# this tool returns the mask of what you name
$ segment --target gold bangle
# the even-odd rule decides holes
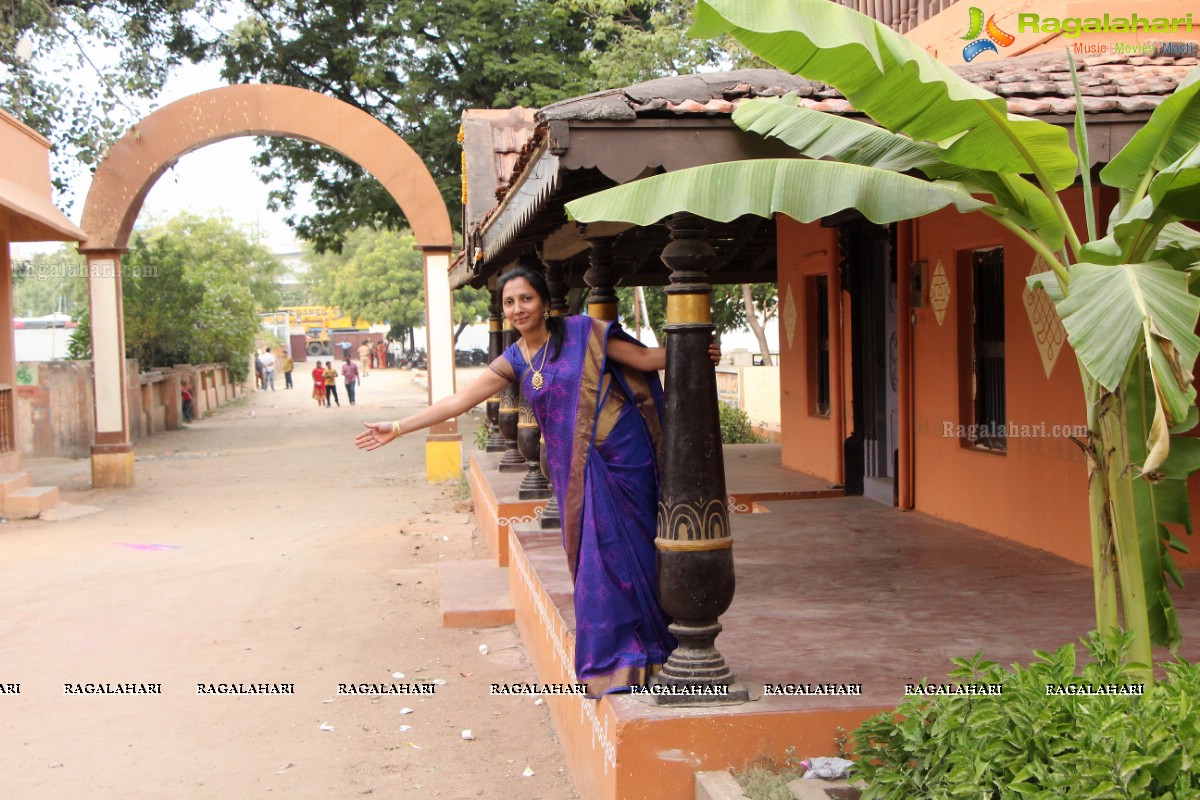
[[[391,422],[391,429],[396,438],[400,438],[403,434],[401,429],[401,425],[399,420]]]

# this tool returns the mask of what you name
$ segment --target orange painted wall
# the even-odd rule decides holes
[[[840,370],[836,334],[842,314],[836,268],[837,256],[836,230],[815,224],[801,224],[781,216],[777,221],[778,241],[778,281],[781,306],[780,343],[780,371],[782,462],[784,466],[818,476],[834,483],[842,483],[843,387],[838,378]],[[811,309],[808,277],[822,274],[829,275],[830,360],[830,415],[821,417],[814,413],[809,378],[811,373],[809,333]]]
[[[946,425],[968,424],[960,409],[960,302],[964,297],[959,275],[959,255],[1001,245],[1005,252],[1005,280],[1007,421],[1030,426],[1044,422],[1049,435],[1056,425],[1083,425],[1085,416],[1077,367],[1069,347],[1061,352],[1047,377],[1022,294],[1035,254],[1017,238],[983,216],[942,211],[917,221],[913,246],[917,258],[928,262],[925,307],[915,309],[913,333],[914,501],[918,511],[983,530],[1088,565],[1090,561],[1085,469],[1078,448],[1064,437],[1010,437],[1004,456],[963,446],[954,431],[947,437]],[[833,382],[833,415],[827,420],[809,414],[805,278],[827,270],[832,294],[837,286],[837,238],[832,230],[779,219],[779,284],[782,303],[791,291],[797,316],[790,344],[785,330],[781,338],[783,466],[842,482],[842,442],[850,419],[848,329],[842,342],[831,335]],[[941,323],[928,299],[928,285],[940,260],[951,290]],[[1073,219],[1082,219],[1082,194],[1075,190],[1067,193],[1064,203]],[[1193,546],[1191,555],[1175,554],[1180,567],[1200,567],[1200,546]],[[831,326],[849,318],[843,305],[831,302]],[[1193,480],[1190,489],[1193,514],[1200,512],[1200,481]],[[1113,199],[1106,196],[1098,202],[1098,218],[1105,219]]]
[[[969,424],[960,412],[960,326],[970,326],[959,303],[970,288],[962,285],[958,271],[960,254],[1002,245],[1004,249],[1006,416],[1015,425],[1083,425],[1085,417],[1077,368],[1069,349],[1062,351],[1047,378],[1022,296],[1035,254],[1015,236],[980,215],[962,215],[952,211],[936,213],[917,221],[916,256],[928,262],[930,279],[941,261],[951,290],[942,322],[928,302],[914,313],[914,375],[915,509],[970,526],[1085,564],[1090,563],[1085,468],[1079,449],[1066,438],[1008,438],[1006,455],[999,455],[964,446],[956,435],[946,435],[946,425]],[[1064,203],[1072,217],[1081,218],[1082,196],[1075,191]]]

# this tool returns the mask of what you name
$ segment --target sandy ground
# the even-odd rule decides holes
[[[311,379],[301,371],[293,391],[255,393],[184,430],[165,433],[137,445],[136,489],[92,491],[87,460],[27,460],[36,482],[59,484],[67,505],[99,506],[99,512],[63,521],[10,521],[0,527],[0,688],[19,683],[19,694],[0,692],[0,795],[6,798],[345,798],[368,795],[391,798],[575,798],[545,706],[527,697],[492,697],[489,683],[536,680],[514,628],[445,629],[441,626],[436,565],[440,560],[487,557],[461,486],[424,483],[424,437],[413,435],[372,454],[355,450],[352,440],[363,419],[394,419],[425,404],[425,391],[413,385],[411,372],[384,370],[365,378],[357,407],[318,408],[309,397]],[[338,695],[338,683],[432,685],[435,695]],[[294,694],[197,695],[197,684],[294,684]],[[161,684],[161,694],[65,694],[65,684]],[[471,445],[476,421],[463,419],[464,449]]]

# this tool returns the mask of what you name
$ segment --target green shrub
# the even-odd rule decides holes
[[[1074,798],[1200,798],[1200,716],[1194,703],[1200,695],[1200,669],[1182,659],[1161,665],[1167,677],[1141,695],[1047,696],[1048,684],[1106,685],[1129,683],[1124,661],[1133,636],[1120,633],[1102,642],[1094,632],[1084,641],[1093,658],[1076,677],[1075,647],[1071,643],[1052,653],[1036,651],[1037,660],[1026,668],[1016,664],[1009,671],[976,655],[973,659],[951,659],[959,666],[949,676],[959,682],[1003,684],[1003,695],[914,697],[894,710],[869,719],[853,734],[859,774],[869,784],[863,800],[971,798],[975,800]]]
[[[722,442],[726,444],[763,443],[766,439],[753,432],[750,419],[746,412],[730,404],[723,402],[719,402],[719,420]]]

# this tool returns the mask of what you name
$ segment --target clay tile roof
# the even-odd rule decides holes
[[[580,121],[593,120],[632,120],[640,116],[694,114],[713,115],[731,113],[737,100],[748,97],[776,97],[792,92],[805,96],[812,94],[815,87],[825,87],[781,71],[753,69],[683,75],[656,79],[619,89],[608,90],[565,100],[542,108],[537,115],[539,121],[562,120]]]
[[[731,113],[739,100],[749,97],[773,97],[792,92],[802,98],[814,98],[807,106],[842,115],[855,111],[834,87],[770,69],[703,73],[662,78],[619,89],[612,89],[566,100],[544,107],[536,113],[539,122],[554,120],[587,121],[631,121],[639,117],[695,114],[708,116]],[[1200,61],[1197,57],[1167,55],[1155,57],[1120,54],[1076,59],[1086,112],[1112,111],[1130,113],[1152,110]],[[1008,100],[1011,112],[1025,115],[1074,113],[1074,93],[1066,51],[1050,51],[953,67],[962,77]],[[1088,102],[1088,98],[1129,97],[1128,101]]]

